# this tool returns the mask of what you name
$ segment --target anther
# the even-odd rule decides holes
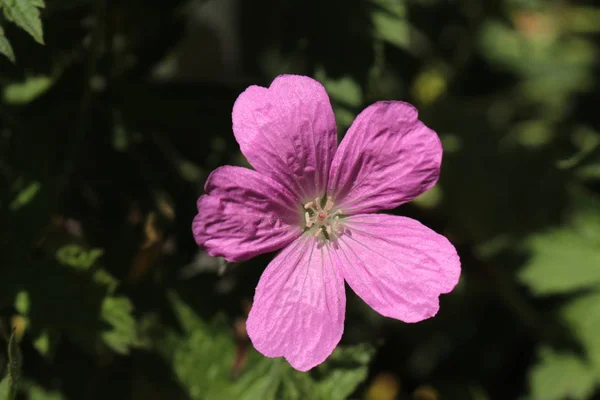
[[[332,210],[334,205],[334,204],[333,200],[331,196],[328,196],[327,199],[327,201],[324,208],[324,211],[328,212]]]
[[[306,225],[308,228],[312,227],[313,223],[313,222],[310,217],[308,212],[305,212],[305,221]]]

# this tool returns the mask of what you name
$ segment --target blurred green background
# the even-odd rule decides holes
[[[509,0],[287,0],[196,0],[0,0],[0,377],[0,397],[45,400],[82,399],[280,399],[547,400],[600,398],[600,121],[599,60],[600,5],[593,1]],[[339,348],[326,363],[307,374],[294,371],[283,360],[263,358],[250,344],[243,326],[257,281],[272,254],[234,265],[208,256],[197,248],[190,230],[196,202],[209,171],[223,164],[245,165],[231,131],[231,109],[238,94],[251,84],[267,85],[281,72],[311,75],[325,84],[335,108],[340,137],[363,107],[382,99],[406,100],[418,106],[422,120],[438,132],[446,149],[440,183],[417,200],[393,212],[414,217],[446,236],[457,246],[464,266],[461,282],[452,293],[441,297],[441,310],[436,317],[416,325],[380,317],[349,290],[345,333]]]

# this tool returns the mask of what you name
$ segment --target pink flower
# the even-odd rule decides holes
[[[205,185],[206,194],[198,199],[198,214],[192,223],[196,242],[212,256],[221,256],[230,261],[243,261],[262,253],[283,249],[261,275],[247,322],[247,330],[255,348],[267,357],[285,357],[295,369],[306,371],[321,363],[332,353],[342,336],[346,302],[344,280],[370,306],[382,315],[408,322],[417,322],[434,316],[439,308],[439,295],[450,292],[459,281],[460,261],[455,249],[447,239],[410,218],[374,213],[381,210],[394,208],[413,199],[433,186],[438,179],[442,155],[441,143],[436,133],[419,121],[417,109],[406,103],[393,101],[377,102],[359,114],[338,148],[334,115],[327,95],[322,85],[309,77],[286,75],[275,78],[269,89],[252,85],[238,97],[233,109],[233,130],[242,152],[255,170],[225,165],[212,172]]]

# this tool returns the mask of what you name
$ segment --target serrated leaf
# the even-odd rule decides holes
[[[318,392],[323,399],[334,400],[345,400],[355,390],[358,385],[366,379],[368,371],[368,365],[374,353],[374,349],[368,345],[358,345],[351,347],[338,347],[325,363],[317,368],[317,372],[324,378],[317,383]]]
[[[229,373],[235,357],[235,346],[231,333],[222,327],[214,324],[210,328],[175,292],[169,292],[168,297],[180,325],[183,330],[184,336],[180,336],[172,332],[166,332],[159,345],[158,351],[172,363],[172,367],[181,385],[192,399],[208,399],[233,398],[230,394],[230,388]]]
[[[520,273],[519,278],[523,283],[527,284],[534,293],[541,295],[564,293],[592,287],[600,286],[600,219],[600,201],[591,195],[580,190],[572,190],[572,210],[568,219],[568,224],[561,228],[534,235],[526,241],[526,247],[530,252],[531,256]]]
[[[103,332],[101,336],[106,345],[116,352],[125,355],[129,353],[129,349],[135,344],[136,338],[136,321],[132,314],[133,306],[130,300],[126,297],[107,297],[102,304],[102,308],[101,319],[105,322],[112,326],[111,331]]]
[[[57,260],[62,264],[72,267],[76,269],[87,270],[103,255],[104,251],[101,249],[94,249],[88,250],[76,244],[69,244],[59,248],[56,253]]]
[[[373,349],[365,344],[353,347],[339,348],[322,364],[315,369],[312,374],[295,370],[284,360],[280,358],[273,359],[267,358],[253,351],[249,360],[244,374],[233,383],[233,393],[237,399],[244,400],[260,399],[275,400],[283,398],[293,400],[313,399],[318,400],[345,400],[367,376],[367,367],[373,353]]]
[[[0,25],[0,54],[1,54],[7,57],[10,61],[14,63],[16,61],[13,49],[9,41],[5,36],[3,28]]]
[[[600,285],[600,248],[598,244],[583,237],[569,228],[558,229],[531,237],[527,242],[527,247],[533,254],[519,275],[519,279],[530,287],[533,292],[538,295],[545,295],[570,292],[581,289]]]
[[[294,370],[286,361],[280,358],[267,358],[250,348],[241,375],[233,380],[230,374],[236,359],[236,345],[229,329],[219,323],[206,324],[177,294],[171,293],[169,297],[185,335],[181,336],[171,333],[164,336],[162,345],[158,349],[172,364],[178,380],[192,399],[206,400],[230,398],[241,400],[251,400],[258,399],[267,400],[288,399],[341,400],[346,399],[365,378],[367,373],[367,366],[374,352],[370,346],[359,346],[344,348],[338,348],[326,362],[315,369],[314,375]]]
[[[600,292],[594,292],[586,295],[579,296],[564,307],[562,311],[562,315],[574,334],[586,351],[587,358],[589,359],[596,372],[597,377],[600,378]]]
[[[532,400],[561,400],[565,399],[582,400],[590,398],[596,384],[596,378],[588,364],[580,357],[574,354],[568,353],[556,353],[549,349],[543,349],[541,361],[532,368],[529,375],[529,383],[531,396]]]
[[[197,315],[192,308],[188,305],[174,292],[168,292],[168,298],[169,300],[181,327],[185,333],[190,333],[199,330],[206,330],[207,328],[205,323]]]
[[[6,19],[18,25],[32,36],[39,44],[44,44],[42,25],[40,17],[40,13],[39,9],[45,7],[43,0],[3,0],[2,7]]]

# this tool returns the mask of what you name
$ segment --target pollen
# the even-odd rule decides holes
[[[342,213],[342,209],[337,209],[331,196],[326,197],[328,198],[322,198],[318,197],[313,200],[308,202],[303,205],[305,211],[304,218],[305,232],[309,231],[314,237],[329,240],[333,239],[340,230],[340,216]]]

